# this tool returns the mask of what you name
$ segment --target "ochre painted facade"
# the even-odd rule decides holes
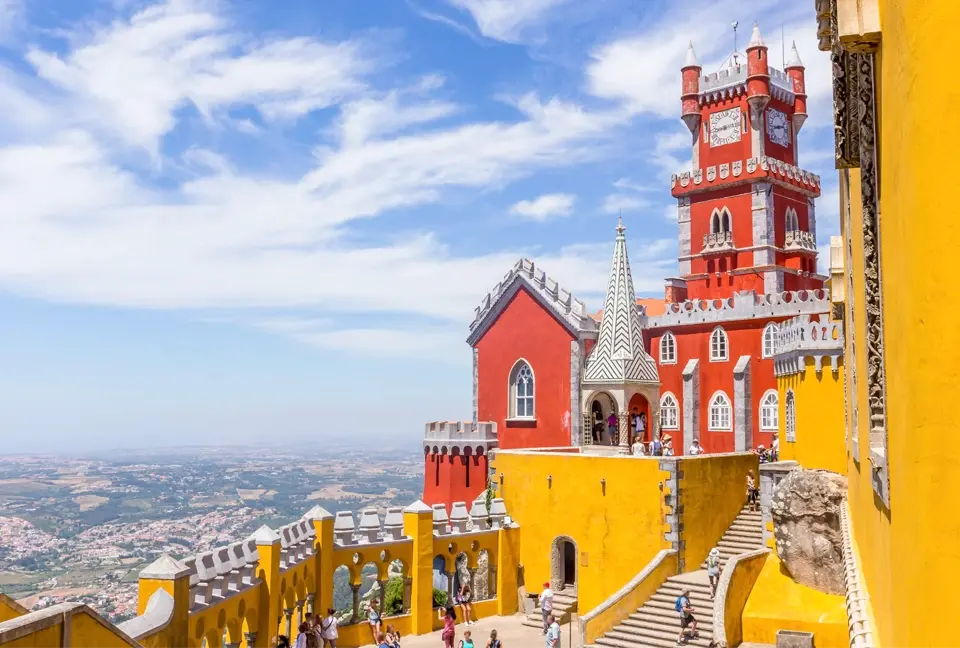
[[[778,377],[780,441],[780,459],[796,461],[805,469],[822,469],[846,475],[844,388],[844,370],[842,358],[838,363],[838,370],[834,372],[828,363],[820,371],[816,370],[814,358],[806,357],[803,371]],[[787,393],[792,391],[795,414],[795,441],[791,441],[791,436],[787,432]]]
[[[814,636],[814,645],[820,648],[846,648],[850,645],[844,596],[826,594],[795,582],[785,570],[774,551],[769,554],[744,608],[742,618],[742,638],[743,642],[775,645],[777,641],[776,634],[778,629],[812,632]]]

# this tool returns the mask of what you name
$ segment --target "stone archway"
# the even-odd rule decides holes
[[[578,583],[578,573],[577,558],[578,554],[576,542],[568,536],[558,536],[553,541],[551,548],[551,589],[557,592],[572,590],[576,594]]]

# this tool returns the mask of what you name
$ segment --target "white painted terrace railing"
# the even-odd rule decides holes
[[[812,319],[805,314],[781,323],[774,347],[775,374],[779,376],[804,371],[806,357],[814,357],[815,368],[818,373],[822,370],[823,357],[829,357],[832,371],[838,371],[838,363],[843,354],[844,342],[842,322],[830,320],[826,315],[821,315],[819,319]]]
[[[841,509],[842,550],[844,566],[846,605],[851,648],[873,648],[875,644],[869,618],[867,613],[869,598],[862,583],[853,546],[852,530],[849,517],[848,502],[845,500]]]
[[[713,323],[765,317],[777,317],[828,313],[831,307],[829,290],[802,290],[759,295],[752,291],[738,293],[728,298],[686,300],[681,302],[666,303],[664,314],[647,318],[646,327],[651,328],[664,328],[678,325],[698,323]]]

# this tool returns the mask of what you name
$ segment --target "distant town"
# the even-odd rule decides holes
[[[0,456],[0,590],[31,610],[68,600],[85,602],[113,621],[123,621],[136,615],[137,577],[140,570],[163,552],[182,557],[245,537],[264,522],[274,526],[296,519],[316,503],[332,511],[410,504],[422,491],[423,458],[408,447],[403,451],[381,450],[272,451],[261,448],[238,449],[204,448],[137,452],[93,458],[71,458],[48,456]]]

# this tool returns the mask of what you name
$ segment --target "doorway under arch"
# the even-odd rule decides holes
[[[553,540],[551,551],[551,588],[555,591],[571,591],[576,593],[577,587],[577,547],[575,541],[567,536],[559,536]]]

